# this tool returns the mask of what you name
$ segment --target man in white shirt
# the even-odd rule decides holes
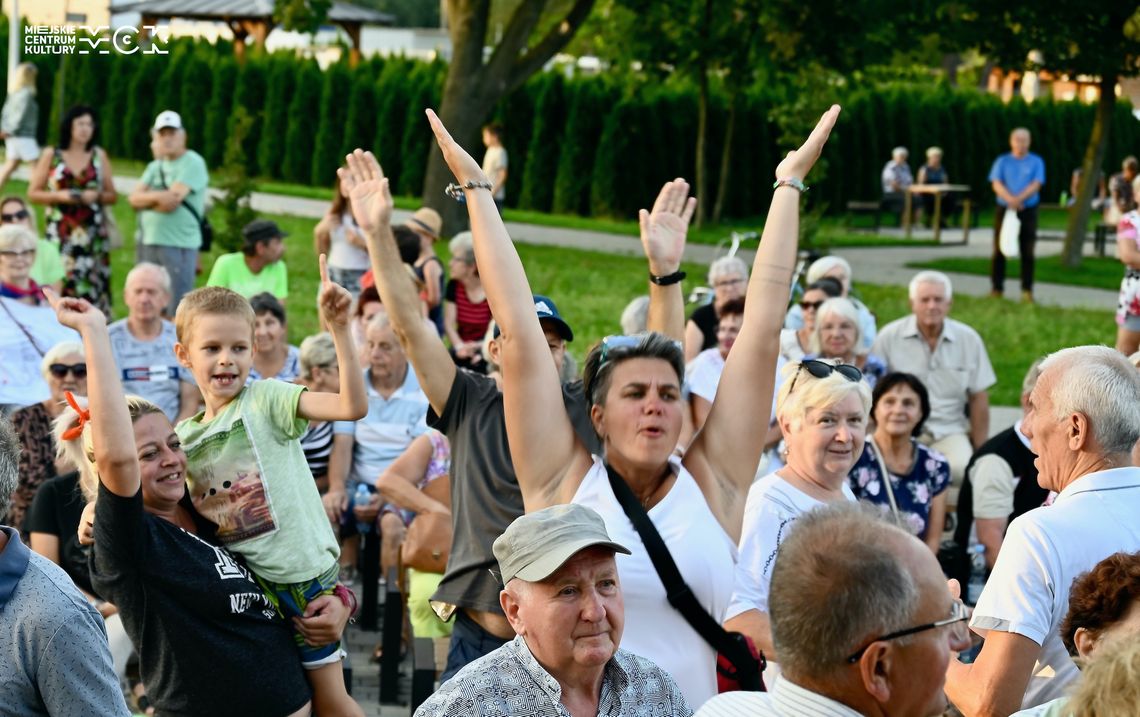
[[[1085,346],[1062,350],[1044,359],[1023,426],[1035,454],[1039,485],[1059,493],[1052,505],[1031,510],[1011,522],[994,569],[971,618],[971,627],[987,640],[973,665],[951,662],[947,673],[946,692],[964,715],[1006,715],[1059,697],[1079,673],[1059,637],[1059,626],[1067,611],[1072,580],[1112,553],[1140,551],[1140,469],[1132,466],[1130,452],[1140,435],[1140,375],[1120,353],[1103,346]]]
[[[862,715],[907,715],[918,717],[942,715],[947,705],[943,692],[944,672],[952,650],[960,650],[969,644],[964,605],[950,596],[937,561],[922,541],[854,503],[835,503],[804,514],[791,528],[776,557],[769,596],[772,635],[783,672],[767,693],[730,692],[713,697],[697,713],[697,717],[858,717]]]
[[[936,270],[917,273],[908,286],[912,314],[890,323],[880,331],[870,352],[886,360],[890,371],[911,373],[921,380],[929,392],[931,411],[920,440],[944,455],[950,463],[953,488],[948,507],[957,506],[957,492],[972,454],[989,436],[989,411],[988,388],[997,382],[984,343],[974,329],[948,317],[952,302],[952,288],[948,276]]]

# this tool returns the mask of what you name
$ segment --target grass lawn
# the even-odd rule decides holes
[[[590,346],[604,335],[619,332],[619,314],[629,300],[646,292],[645,263],[642,259],[564,248],[521,244],[517,246],[534,290],[553,297],[577,334],[570,351],[580,363]],[[956,296],[952,316],[978,329],[986,343],[999,380],[990,397],[995,405],[1016,405],[1022,376],[1029,364],[1038,356],[1064,346],[1114,342],[1115,328],[1111,312],[1021,305],[966,296]],[[318,328],[315,299],[319,282],[311,239],[316,220],[276,215],[275,219],[288,233],[286,259],[290,275],[289,340],[295,344]],[[133,239],[136,215],[122,199],[115,207],[115,214],[127,245],[113,252],[112,263],[116,317],[126,314],[120,298],[125,275],[134,263]],[[905,287],[859,284],[855,288],[864,302],[875,312],[880,326],[909,312]],[[703,267],[686,263],[690,278],[687,290],[704,276]],[[202,256],[203,273],[197,283],[202,285],[219,250]],[[1114,286],[1119,282],[1119,264],[1112,261]],[[21,194],[26,187],[14,181],[8,190]],[[446,243],[441,242],[436,248],[446,263]],[[1040,279],[1054,281],[1039,269]]]
[[[1123,276],[1123,266],[1117,259],[1106,257],[1085,257],[1079,269],[1072,269],[1062,266],[1059,255],[1037,258],[1035,269],[1035,277],[1036,281],[1113,290],[1118,290]],[[907,265],[916,268],[930,268],[944,271],[989,276],[990,272],[990,259],[986,257],[953,257],[923,262],[915,262]],[[1020,270],[1020,260],[1013,260],[1007,263],[1007,276],[1018,277]]]

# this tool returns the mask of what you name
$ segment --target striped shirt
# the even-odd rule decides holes
[[[312,424],[300,438],[301,446],[310,469],[315,479],[320,479],[327,475],[329,460],[331,453],[334,433],[332,421],[326,421]]]
[[[491,309],[485,298],[482,302],[475,303],[471,302],[462,283],[453,279],[447,283],[445,291],[445,299],[456,305],[456,317],[457,331],[461,339],[466,342],[483,340],[492,317]]]
[[[786,678],[779,679],[770,693],[742,692],[730,692],[721,694],[708,701],[696,713],[695,717],[860,717],[860,713],[839,702],[796,685]]]

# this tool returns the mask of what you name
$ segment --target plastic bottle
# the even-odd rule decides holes
[[[369,504],[371,496],[371,492],[366,484],[360,483],[357,487],[352,503],[353,508],[365,506]],[[358,520],[356,524],[358,534],[363,535],[370,533],[372,527],[371,522]]]
[[[966,602],[970,605],[976,605],[985,585],[987,568],[985,552],[986,548],[983,544],[977,543],[970,547],[971,570],[967,588]]]

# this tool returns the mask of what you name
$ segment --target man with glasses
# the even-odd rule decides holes
[[[705,703],[696,717],[770,716],[787,717],[809,714],[819,717],[845,717],[892,714],[928,717],[944,714],[947,704],[942,688],[951,653],[968,647],[967,612],[961,602],[950,597],[936,558],[921,541],[867,509],[851,503],[839,503],[816,509],[800,517],[789,531],[775,560],[769,596],[772,635],[782,668],[782,676],[769,686],[769,694],[736,692],[722,694]]]
[[[37,236],[35,258],[30,270],[30,276],[41,287],[48,286],[58,293],[61,289],[65,273],[58,245],[40,237],[35,222],[35,217],[23,198],[15,196],[8,196],[0,199],[0,225],[8,225],[12,224],[26,227]]]

